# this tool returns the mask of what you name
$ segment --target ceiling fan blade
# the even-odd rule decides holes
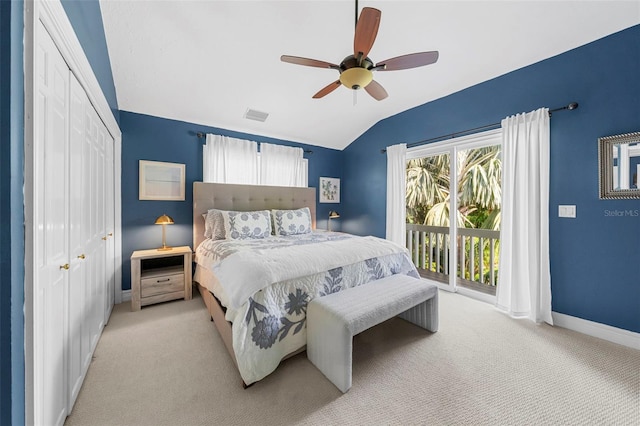
[[[314,67],[334,69],[339,69],[339,66],[334,64],[323,61],[312,59],[294,56],[282,55],[280,59],[284,62],[301,65]]]
[[[376,38],[381,18],[381,11],[374,8],[365,7],[362,10],[358,21],[356,25],[354,40],[354,55],[357,59],[361,53],[361,59],[366,58],[370,51]]]
[[[312,98],[314,99],[318,99],[323,97],[330,93],[339,87],[341,84],[340,80],[335,80],[337,81],[333,82],[326,86],[315,94]]]
[[[380,62],[376,64],[375,68],[380,71],[388,71],[408,69],[427,65],[435,63],[438,59],[439,55],[439,51],[431,51],[429,52],[422,52],[404,55],[388,59]]]
[[[384,88],[378,83],[374,80],[373,79],[365,88],[365,89],[369,95],[370,95],[375,99],[379,101],[384,99],[388,97],[388,94]]]

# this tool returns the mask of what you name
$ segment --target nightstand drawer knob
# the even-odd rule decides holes
[[[169,282],[171,280],[170,278],[166,278],[166,279],[157,280],[157,283],[165,282]]]

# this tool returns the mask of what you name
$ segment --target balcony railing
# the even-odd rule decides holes
[[[485,293],[495,295],[497,281],[498,259],[500,232],[491,230],[468,228],[457,228],[458,243],[454,249],[458,250],[458,263],[456,269],[457,279],[457,285]],[[448,227],[407,224],[407,235],[406,242],[413,261],[421,276],[449,284],[449,265],[451,244]]]

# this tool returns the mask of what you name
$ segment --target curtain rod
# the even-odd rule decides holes
[[[431,142],[439,141],[453,138],[457,136],[461,136],[478,132],[483,130],[487,130],[501,126],[501,121],[496,123],[490,124],[449,134],[427,139],[407,144],[407,148],[418,146]],[[551,117],[552,113],[563,110],[573,110],[578,108],[578,102],[572,102],[565,106],[549,110],[549,116]],[[387,149],[382,149],[381,152],[382,154],[386,153]]]
[[[202,132],[194,132],[197,137],[200,138],[206,138],[206,133]],[[314,152],[311,150],[304,150],[304,153],[312,154]]]

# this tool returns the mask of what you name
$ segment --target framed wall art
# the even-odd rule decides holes
[[[139,200],[154,200],[185,201],[185,164],[139,160]]]
[[[319,203],[340,203],[340,179],[338,178],[320,177]]]

